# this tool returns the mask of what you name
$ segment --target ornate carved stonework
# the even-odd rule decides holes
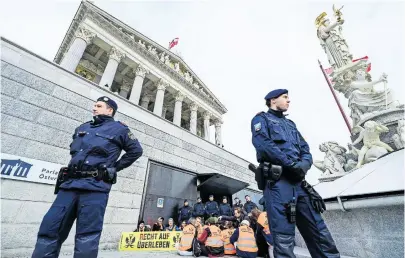
[[[69,45],[72,41],[74,36],[73,32],[77,29],[79,23],[87,18],[106,31],[149,61],[149,62],[168,74],[178,82],[188,89],[195,95],[215,109],[222,113],[227,113],[226,109],[219,101],[209,94],[205,94],[201,92],[189,82],[179,73],[174,70],[174,66],[171,62],[167,62],[168,58],[164,58],[167,52],[159,48],[157,50],[162,52],[158,53],[159,58],[152,52],[148,51],[144,42],[140,41],[139,37],[136,33],[127,34],[101,15],[92,6],[88,5],[84,1],[76,15],[77,18],[73,22],[70,29],[55,58],[55,62],[59,63],[64,54],[67,50]],[[131,31],[131,28],[124,28],[127,30]],[[166,60],[167,66],[165,63]]]
[[[204,119],[205,120],[209,120],[211,118],[212,114],[206,111],[206,113],[205,111],[203,115]]]
[[[121,61],[125,56],[126,55],[115,47],[112,47],[112,48],[109,54],[109,58],[116,60],[117,62],[121,62]]]
[[[182,102],[183,101],[185,96],[180,92],[177,93],[175,98],[176,102]]]
[[[75,37],[83,39],[86,42],[88,46],[92,41],[96,35],[96,34],[92,32],[88,29],[82,25],[80,25],[76,31],[75,33]]]
[[[157,83],[157,89],[160,90],[164,90],[162,91],[166,90],[166,89],[169,85],[170,84],[166,81],[162,79],[160,79]]]
[[[147,69],[141,65],[138,65],[137,69],[136,67],[135,75],[137,76],[141,76],[139,77],[145,78],[146,74],[150,72]]]
[[[192,102],[190,105],[190,110],[195,112],[196,111],[198,110],[198,106],[196,102]]]
[[[81,61],[80,59],[79,65],[80,65],[88,70],[101,76],[103,75],[104,69],[101,65],[97,65],[97,66],[88,60],[82,59]]]

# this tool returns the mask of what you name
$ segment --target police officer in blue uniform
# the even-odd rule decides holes
[[[39,229],[37,241],[32,258],[58,257],[62,243],[65,241],[74,222],[76,219],[76,229],[74,258],[97,258],[99,242],[103,226],[103,220],[111,187],[116,181],[116,173],[131,165],[142,155],[142,149],[138,141],[126,125],[113,119],[118,107],[115,101],[107,97],[100,97],[94,105],[93,110],[93,120],[85,123],[76,128],[70,148],[71,159],[67,167],[62,168],[59,174],[56,188],[57,196],[51,207],[44,217]],[[123,149],[126,153],[118,160]]]
[[[223,201],[219,206],[219,216],[232,216],[233,214],[232,208],[231,208],[230,204],[229,204],[226,196],[223,196]]]
[[[312,164],[312,156],[308,145],[293,122],[285,117],[283,113],[288,110],[290,102],[287,89],[276,89],[267,94],[265,98],[266,104],[269,108],[268,112],[260,112],[251,121],[252,141],[257,153],[257,158],[264,176],[270,164],[282,166],[282,174],[275,179],[275,174],[269,174],[264,189],[264,194],[270,227],[274,242],[274,254],[275,258],[286,257],[295,257],[293,252],[294,244],[295,226],[297,226],[306,243],[312,257],[321,257],[334,258],[340,256],[333,239],[320,213],[325,210],[325,205],[321,197],[304,179]]]
[[[192,209],[189,205],[188,200],[186,200],[184,201],[184,205],[179,211],[179,216],[178,221],[179,225],[180,225],[182,221],[187,221],[191,218],[193,210]]]
[[[214,197],[213,195],[209,195],[209,201],[205,203],[206,211],[206,218],[213,217],[217,217],[219,213],[219,209],[218,204],[215,200],[214,202]]]
[[[199,198],[198,196],[197,201],[194,205],[193,210],[193,217],[201,217],[199,218],[204,219],[205,211],[205,207],[200,197]]]

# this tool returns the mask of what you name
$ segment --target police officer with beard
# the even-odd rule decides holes
[[[59,174],[56,190],[57,196],[51,207],[44,217],[39,229],[36,245],[32,258],[58,257],[62,243],[65,241],[74,222],[76,219],[76,229],[74,258],[88,258],[97,257],[99,242],[103,226],[103,220],[111,187],[116,181],[116,173],[131,165],[142,155],[142,149],[138,141],[126,125],[113,119],[118,108],[117,103],[108,97],[100,97],[94,105],[93,110],[93,120],[85,123],[76,128],[70,148],[71,159],[67,167],[62,168]],[[126,153],[119,159],[122,149]]]
[[[265,98],[268,112],[260,112],[253,118],[251,124],[252,142],[256,150],[257,159],[262,169],[262,175],[269,171],[268,180],[264,190],[264,194],[271,232],[273,237],[275,257],[295,257],[293,252],[294,244],[295,226],[297,226],[306,243],[312,257],[341,257],[332,237],[320,213],[325,210],[325,205],[321,197],[304,179],[312,164],[312,157],[308,145],[298,130],[294,122],[286,118],[284,114],[288,109],[290,102],[287,89],[277,89],[268,93]],[[281,176],[273,174],[270,168],[271,164],[281,166],[283,170]]]

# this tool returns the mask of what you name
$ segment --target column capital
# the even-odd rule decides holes
[[[196,102],[192,102],[190,105],[190,110],[193,111],[197,111],[198,110],[198,106]]]
[[[223,120],[221,118],[217,118],[215,121],[215,127],[221,127],[222,123],[223,125]]]
[[[178,91],[175,97],[175,101],[178,102],[182,102],[183,101],[185,96],[184,95],[184,94],[179,91]]]
[[[126,91],[129,91],[131,89],[132,83],[129,81],[125,79],[123,79],[123,82],[121,88],[122,89]]]
[[[115,47],[112,47],[110,52],[109,54],[109,58],[116,60],[117,62],[121,62],[121,61],[125,56],[126,55]]]
[[[206,110],[203,114],[204,120],[209,120],[211,118],[212,114],[207,111]]]
[[[135,75],[140,77],[145,78],[146,74],[150,72],[147,69],[141,65],[138,65],[135,71]]]
[[[90,44],[96,35],[96,34],[91,31],[82,25],[80,25],[76,31],[75,33],[75,37],[83,39],[86,43],[88,45]]]
[[[157,81],[157,89],[160,90],[164,90],[162,91],[166,90],[166,89],[169,85],[170,84],[166,81],[162,79],[159,79],[158,83]]]

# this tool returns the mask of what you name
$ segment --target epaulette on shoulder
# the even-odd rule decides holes
[[[128,127],[128,125],[121,121],[117,121],[117,122],[126,127]]]

